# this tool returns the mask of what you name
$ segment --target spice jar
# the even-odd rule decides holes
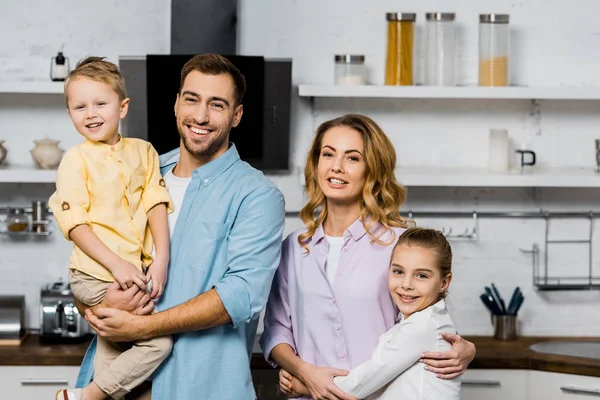
[[[347,54],[343,55],[335,55],[335,85],[364,85],[366,81],[366,71],[364,63],[365,59],[364,55],[354,55]]]
[[[452,86],[456,85],[455,67],[456,63],[455,43],[456,39],[455,28],[455,13],[426,13],[426,46],[425,69],[425,85],[444,86]]]
[[[509,83],[509,57],[510,47],[509,14],[481,14],[479,28],[479,86],[507,86]]]
[[[23,208],[13,208],[9,210],[5,222],[7,230],[10,232],[21,232],[25,231],[28,227],[28,220]]]
[[[386,69],[385,85],[413,85],[413,57],[414,35],[414,25],[416,18],[416,13],[386,13],[386,18],[388,22],[388,27]]]

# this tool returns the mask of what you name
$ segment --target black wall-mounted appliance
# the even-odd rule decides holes
[[[245,76],[247,83],[247,90],[243,101],[244,111],[242,119],[238,127],[232,129],[230,140],[235,143],[241,158],[260,170],[267,171],[284,171],[289,169],[290,119],[291,89],[292,85],[291,70],[291,60],[266,60],[262,57],[252,56],[233,56],[225,55]],[[160,154],[167,152],[179,146],[179,139],[173,110],[180,83],[180,72],[183,65],[194,55],[146,55],[147,118],[148,139]]]

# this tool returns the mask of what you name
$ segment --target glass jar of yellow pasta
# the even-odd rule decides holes
[[[401,13],[391,12],[385,14],[388,24],[387,49],[386,68],[385,85],[413,85],[413,62],[414,34],[416,15],[415,13]]]
[[[479,86],[509,86],[509,62],[510,44],[509,15],[505,14],[480,14],[479,33]]]

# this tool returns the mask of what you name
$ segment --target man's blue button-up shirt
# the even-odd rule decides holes
[[[158,306],[159,310],[171,308],[213,288],[217,291],[233,323],[205,330],[174,335],[173,352],[154,373],[152,395],[153,400],[189,399],[256,399],[250,372],[250,358],[260,312],[265,305],[275,271],[279,263],[285,214],[283,194],[262,173],[241,160],[235,146],[231,145],[226,153],[194,171],[183,201],[171,240],[168,279],[165,292]],[[82,364],[77,386],[81,388],[92,380],[95,340],[90,346]],[[161,156],[161,171],[163,175],[179,161],[179,148]]]

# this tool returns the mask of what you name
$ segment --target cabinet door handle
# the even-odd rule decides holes
[[[571,386],[562,386],[561,385],[560,390],[567,393],[578,394],[582,394],[600,396],[600,389],[594,389],[582,388]]]
[[[68,385],[69,381],[66,379],[61,378],[53,379],[45,379],[41,378],[43,379],[21,379],[21,385]]]
[[[461,381],[463,386],[486,387],[499,387],[501,386],[501,382],[497,380],[470,380],[466,379]]]

